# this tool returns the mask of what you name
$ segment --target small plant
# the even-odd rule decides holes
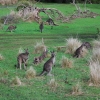
[[[75,50],[79,47],[80,47],[82,43],[80,42],[82,41],[80,41],[76,38],[77,39],[71,38],[67,39],[66,40],[66,49],[67,49],[65,53],[67,53],[74,54]]]
[[[79,95],[83,94],[81,87],[79,82],[74,86],[72,88],[72,95]]]
[[[89,67],[90,69],[90,79],[89,86],[100,86],[100,62],[97,60],[93,61],[95,60],[91,60],[90,63]]]
[[[100,40],[94,40],[93,43],[93,48],[100,48]]]
[[[3,60],[4,58],[0,53],[0,60]]]
[[[45,47],[44,43],[42,38],[42,42],[37,42],[35,46],[34,47],[34,52],[36,53],[40,53],[44,51],[46,51],[46,45]]]
[[[73,66],[73,62],[74,61],[70,60],[64,56],[63,55],[61,62],[61,67],[64,68],[72,68]]]
[[[34,78],[36,76],[36,72],[31,65],[30,67],[26,72],[26,78],[29,79]]]
[[[50,86],[51,89],[54,90],[58,87],[58,85],[54,78],[53,78],[49,81],[48,86]]]
[[[24,53],[24,51],[22,47],[20,47],[18,53],[19,54]]]
[[[22,84],[22,83],[19,77],[17,76],[12,80],[11,85],[12,86],[21,86]]]

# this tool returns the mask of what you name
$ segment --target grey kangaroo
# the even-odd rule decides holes
[[[83,50],[82,50],[85,45],[84,42],[79,48],[78,47],[74,53],[73,57],[79,58],[81,56],[81,52],[83,52]]]
[[[25,53],[22,53],[18,55],[17,60],[17,65],[15,65],[16,67],[22,69],[22,67],[21,67],[23,62],[24,66],[24,69],[26,69],[27,62],[29,54],[28,49],[27,50],[26,48]]]
[[[41,72],[40,76],[45,75],[43,74],[47,73],[47,75],[51,75],[52,68],[55,62],[55,52],[53,52],[55,51],[51,52],[51,58],[48,60],[46,62],[43,67],[43,71]]]
[[[53,19],[49,18],[46,22],[48,22],[49,25],[51,25],[51,29],[53,29],[53,26],[57,26],[58,25],[54,23]]]
[[[39,27],[41,34],[44,27],[43,22],[41,22]]]
[[[8,27],[6,31],[10,31],[11,32],[17,28],[16,26],[12,25],[8,26]]]
[[[36,64],[40,63],[40,62],[46,58],[48,51],[49,50],[46,50],[44,51],[43,52],[41,55],[42,56],[36,57],[35,56],[33,63]]]
[[[92,47],[90,43],[88,42],[84,42],[84,44],[87,49],[91,49]]]

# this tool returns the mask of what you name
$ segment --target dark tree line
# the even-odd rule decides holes
[[[72,0],[35,0],[38,1],[50,3],[72,3],[74,1]],[[100,0],[87,0],[89,4],[90,3],[99,3],[100,5]],[[75,0],[76,2],[81,3],[85,2],[85,0]]]

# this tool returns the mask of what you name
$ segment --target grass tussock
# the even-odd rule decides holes
[[[100,62],[97,60],[93,61],[95,60],[91,60],[89,65],[90,71],[90,75],[89,86],[100,86]]]
[[[79,47],[80,47],[82,43],[81,42],[81,41],[76,38],[75,39],[73,38],[68,38],[70,39],[66,39],[66,49],[65,53],[74,54],[75,50]]]
[[[53,78],[49,81],[48,86],[51,88],[49,89],[56,90],[57,86],[58,88],[58,83],[56,82],[54,78]]]
[[[94,40],[93,43],[93,48],[100,48],[100,41],[98,40]]]
[[[40,53],[47,50],[45,49],[47,48],[44,43],[43,38],[41,42],[37,42],[35,46],[34,47],[34,53]]]
[[[1,55],[3,54],[0,54],[0,61],[4,59],[5,58]]]
[[[24,51],[22,47],[20,47],[18,51],[18,54],[24,53]]]
[[[32,66],[30,66],[30,67],[26,72],[26,78],[29,79],[36,77],[36,72]]]
[[[72,68],[73,66],[73,61],[69,59],[64,56],[63,56],[61,60],[61,67],[64,68]]]
[[[11,85],[12,86],[19,86],[23,85],[23,84],[18,76],[17,76],[12,80]]]
[[[72,88],[72,95],[79,95],[83,94],[80,83],[79,82],[74,86]]]
[[[100,48],[93,48],[92,55],[91,60],[92,58],[92,62],[95,61],[93,62],[98,61],[99,61],[100,64]]]

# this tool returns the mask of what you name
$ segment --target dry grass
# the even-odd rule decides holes
[[[0,60],[3,60],[4,58],[1,53],[0,55]]]
[[[18,54],[24,53],[24,51],[22,47],[20,47],[18,51]]]
[[[44,43],[43,38],[42,41],[36,43],[36,45],[34,47],[34,53],[42,53],[42,52],[47,50],[47,48]]]
[[[100,62],[97,60],[93,61],[95,60],[91,60],[90,63],[89,67],[90,69],[90,75],[89,86],[100,86]]]
[[[74,86],[72,88],[72,95],[79,95],[83,94],[80,83],[79,82]]]
[[[64,56],[62,56],[61,63],[61,67],[64,68],[72,68],[73,66],[73,62],[74,61],[70,60]]]
[[[26,78],[29,79],[36,77],[36,72],[32,66],[30,66],[30,67],[26,72]]]
[[[98,40],[94,40],[93,43],[93,48],[100,48],[100,41]]]
[[[55,91],[58,86],[58,84],[53,77],[49,82],[50,83],[47,83],[50,88],[51,89]]]
[[[16,76],[11,82],[11,86],[21,86],[23,84],[18,76]]]
[[[74,54],[75,50],[79,47],[80,47],[82,43],[80,42],[82,41],[80,41],[76,38],[77,39],[71,38],[67,39],[66,40],[66,52],[64,53],[67,53]]]
[[[96,62],[94,61],[99,61],[100,64],[100,48],[93,48],[92,55],[91,60],[92,58],[92,61]]]

